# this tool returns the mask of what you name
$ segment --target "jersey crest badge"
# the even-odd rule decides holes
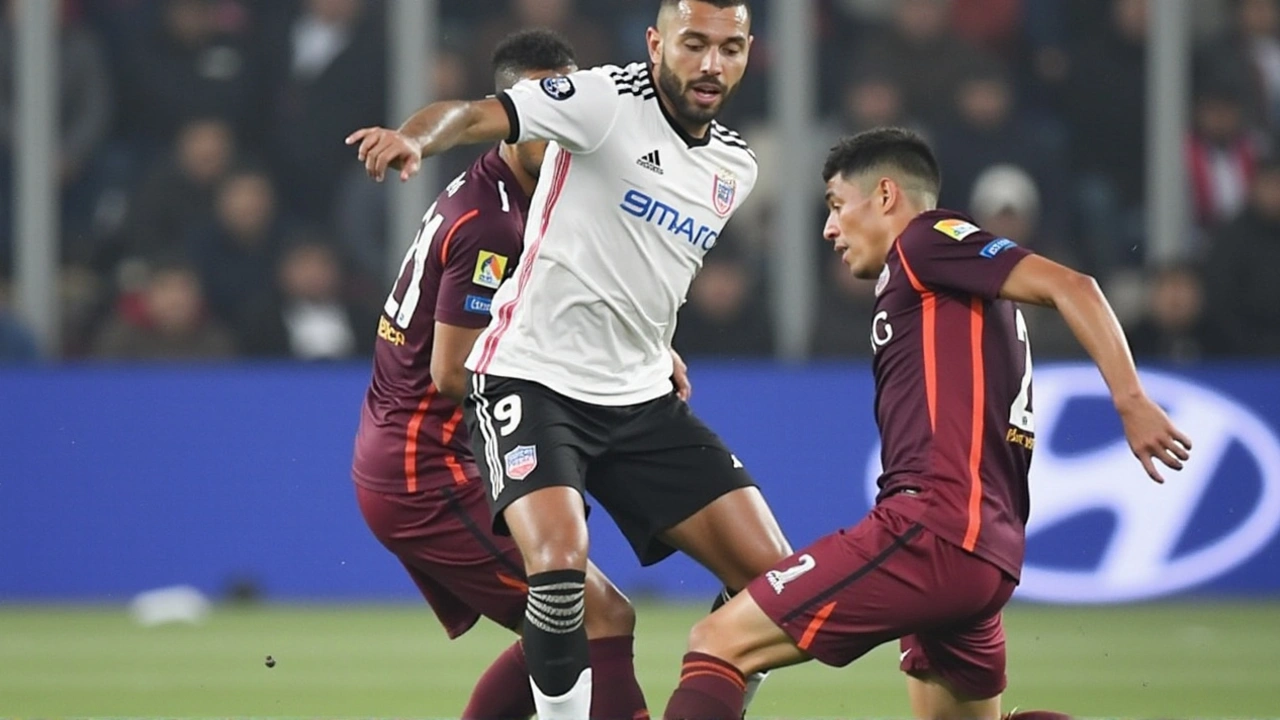
[[[518,445],[504,455],[506,475],[513,480],[519,481],[528,477],[538,465],[536,446]]]
[[[888,266],[886,263],[879,276],[874,291],[874,296],[879,297],[887,285],[890,278],[890,271]]]
[[[479,252],[472,280],[475,285],[492,289],[498,289],[506,275],[508,260],[506,256],[483,250]]]
[[[736,195],[737,180],[732,174],[722,169],[715,176],[713,195],[714,211],[721,217],[726,217],[732,211]]]
[[[980,228],[968,222],[957,219],[948,219],[937,222],[933,228],[957,241],[961,241],[971,235],[980,231]]]
[[[541,82],[541,86],[545,94],[557,101],[563,101],[575,95],[576,89],[572,81],[567,77],[561,76],[544,78]]]

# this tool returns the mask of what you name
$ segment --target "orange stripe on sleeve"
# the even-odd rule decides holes
[[[837,602],[833,601],[822,607],[810,622],[797,645],[800,650],[806,650],[810,647],[818,632],[822,626],[833,612]]]
[[[404,460],[404,466],[408,492],[416,492],[418,483],[417,464],[418,435],[423,421],[432,401],[437,394],[437,390],[433,382],[428,387],[427,392],[420,402],[407,427]]]
[[[462,408],[456,407],[452,416],[442,425],[442,444],[447,447],[451,443],[457,427],[462,418]],[[444,461],[454,478],[456,484],[461,485],[468,481],[461,465],[456,456],[452,452],[445,455]]]
[[[936,325],[937,301],[936,294],[921,283],[911,268],[899,243],[898,252],[902,265],[913,288],[921,295],[922,309],[922,338],[926,396],[931,429],[936,432],[937,406],[937,370]]]
[[[983,492],[980,470],[982,458],[985,411],[985,373],[983,352],[984,300],[974,296],[970,301],[970,335],[972,374],[973,410],[969,458],[970,490],[968,509],[968,525],[962,546],[967,551],[974,551],[981,525],[981,511]]]
[[[449,229],[441,246],[440,255],[441,265],[447,264],[448,252],[451,242],[455,234],[462,225],[476,217],[479,213],[479,209],[473,209],[457,219]]]

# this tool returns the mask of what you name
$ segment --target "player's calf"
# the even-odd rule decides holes
[[[589,649],[586,628],[587,531],[581,495],[571,487],[546,487],[516,499],[503,512],[503,517],[524,559],[528,581],[528,593],[523,630],[524,647],[538,716],[543,720],[582,720],[588,716],[591,701],[592,671],[589,665]]]
[[[634,632],[636,620],[635,610],[627,599],[592,563],[588,568],[586,586],[586,631],[589,638],[589,655],[594,688],[591,701],[591,718],[629,720],[648,716],[647,707],[643,693],[635,677],[634,662]]]
[[[668,704],[664,717],[671,720],[696,718],[700,720],[713,719],[736,720],[741,717],[745,704],[748,677],[756,672],[803,662],[807,657],[778,626],[768,618],[748,593],[740,593],[694,626],[690,634],[689,649],[682,666],[680,683]]]
[[[920,720],[1001,720],[1001,698],[999,694],[990,697],[980,698],[971,697],[959,691],[939,675],[930,672],[908,675],[908,695],[914,717]]]

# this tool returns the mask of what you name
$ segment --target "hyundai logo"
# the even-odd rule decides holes
[[[1165,485],[1151,483],[1126,444],[1102,379],[1092,364],[1037,368],[1034,381],[1037,439],[1030,479],[1031,513],[1028,529],[1028,551],[1018,598],[1061,603],[1102,603],[1144,600],[1177,593],[1213,580],[1244,564],[1271,541],[1280,527],[1280,440],[1266,423],[1246,407],[1210,388],[1164,373],[1142,372],[1146,390],[1194,444],[1192,458],[1181,472],[1165,471]],[[1188,549],[1187,538],[1197,534],[1198,513],[1213,503],[1228,482],[1258,487],[1251,505],[1214,508],[1217,517],[1230,517],[1229,523]],[[1059,532],[1067,522],[1101,512],[1111,520],[1110,531],[1097,536],[1066,538]],[[1037,559],[1044,556],[1063,557],[1062,547],[1048,547],[1054,534],[1058,543],[1094,550],[1091,555],[1063,565]],[[867,464],[868,495],[873,502],[880,464],[878,444]],[[1099,427],[1115,427],[1114,435],[1072,450],[1072,435],[1097,435]],[[1073,402],[1092,401],[1085,411],[1063,416]],[[1229,453],[1250,455],[1248,463],[1234,462],[1227,468]]]

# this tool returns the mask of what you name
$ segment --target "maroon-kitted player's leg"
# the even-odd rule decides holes
[[[950,628],[950,634],[933,633],[917,652],[928,652],[935,644],[953,649],[944,664],[935,664],[924,678],[940,677],[944,666],[947,678],[961,678],[990,695],[975,698],[952,694],[953,707],[941,704],[941,697],[932,697],[929,716],[950,717],[948,706],[964,711],[967,717],[998,719],[1000,693],[1004,686],[1003,635],[992,635],[991,623],[1013,590],[1014,581],[997,568],[938,538],[917,522],[920,499],[906,494],[883,501],[855,527],[833,533],[785,559],[693,630],[681,680],[664,716],[668,718],[731,718],[740,710],[741,690],[736,688],[736,676],[815,658],[829,665],[844,666],[881,644],[926,628]],[[964,643],[970,639],[991,643],[993,647],[973,648]]]
[[[398,558],[452,639],[466,632],[482,615],[519,633],[524,616],[527,587],[521,555],[510,538],[491,533],[489,512],[481,483],[475,482],[443,490],[440,494],[384,494],[357,487],[359,506],[374,535]],[[591,695],[592,718],[628,718],[647,717],[646,702],[635,678],[633,661],[634,611],[626,597],[592,564],[588,563],[586,587],[588,649],[594,674],[600,681],[600,691]],[[462,716],[468,720],[488,720],[531,717],[535,709],[523,650],[518,642],[502,653],[481,677]]]

